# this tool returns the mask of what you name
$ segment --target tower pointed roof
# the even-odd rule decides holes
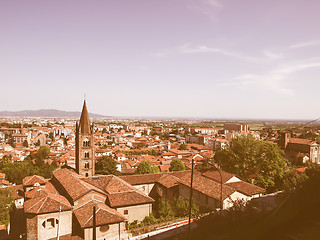
[[[86,104],[86,100],[84,100],[84,102],[81,115],[80,119],[79,126],[81,133],[85,133],[89,134],[91,133],[90,126],[89,114],[88,113]]]

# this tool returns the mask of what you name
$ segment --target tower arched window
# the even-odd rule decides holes
[[[87,158],[89,158],[89,152],[85,152],[85,153],[84,157]]]
[[[85,139],[83,142],[83,147],[90,147],[90,143],[89,139]]]
[[[89,163],[87,161],[84,166],[84,168],[89,169]]]

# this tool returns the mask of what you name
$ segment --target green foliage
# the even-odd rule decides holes
[[[173,159],[170,164],[169,172],[170,171],[183,171],[185,170],[185,166],[181,159]]]
[[[174,213],[170,205],[165,199],[161,198],[160,197],[158,204],[157,210],[157,214],[158,218],[166,220],[170,220],[174,217]]]
[[[179,150],[188,150],[188,146],[186,144],[182,144],[179,146]]]
[[[5,157],[1,159],[0,164],[0,171],[6,174],[6,179],[10,182],[17,184],[21,184],[23,179],[27,176],[36,175],[42,176],[45,178],[49,178],[52,176],[52,172],[59,166],[55,161],[50,165],[44,163],[43,159],[48,158],[50,153],[50,149],[46,146],[41,146],[36,154],[32,153],[23,161],[19,162],[11,163],[11,157]],[[33,164],[32,160],[35,160],[35,164]]]
[[[217,152],[215,156],[215,159],[224,170],[235,174],[249,182],[254,181],[254,183],[264,188],[269,192],[280,190],[284,188],[284,182],[288,175],[286,174],[288,167],[288,161],[283,156],[283,151],[276,145],[266,142],[261,142],[250,136],[242,135],[232,140],[227,147]]]
[[[1,160],[0,158],[0,169],[1,169],[8,164],[11,163],[12,156],[10,155],[8,156],[3,156]]]
[[[175,200],[174,204],[174,208],[175,216],[178,217],[183,217],[188,216],[189,212],[189,200],[187,199],[185,199],[180,196]],[[192,205],[191,211],[191,215],[194,217],[199,215],[199,207],[192,199],[191,207]]]
[[[36,165],[33,165],[32,162],[24,161],[23,162],[9,163],[0,170],[6,174],[6,179],[10,182],[17,184],[22,184],[22,180],[27,176],[36,175],[42,176],[45,178],[49,178],[52,176],[52,172],[57,168],[57,164],[44,164],[40,166]]]
[[[207,169],[211,167],[209,164],[209,160],[208,159],[204,159],[202,164],[200,165],[196,165],[195,168],[199,170],[203,170]]]
[[[28,147],[29,145],[27,140],[26,139],[23,143],[24,148],[25,147]]]
[[[53,132],[49,132],[49,137],[52,141],[53,143],[55,140],[55,138]]]
[[[10,217],[9,213],[10,209],[12,206],[14,199],[12,198],[10,189],[6,188],[2,189],[0,189],[0,225],[8,225],[10,221]]]
[[[154,149],[150,150],[142,151],[133,150],[135,151],[125,151],[125,155],[129,156],[136,155],[147,155],[158,156],[160,155],[159,152]]]
[[[139,165],[137,169],[137,174],[143,174],[156,173],[160,172],[159,168],[157,166],[153,166],[150,161],[142,161]]]
[[[50,148],[47,146],[41,146],[38,150],[36,156],[36,158],[41,160],[48,159],[50,155]]]
[[[119,173],[117,169],[117,163],[112,157],[108,156],[105,156],[98,158],[95,166],[97,174],[102,174],[109,175],[107,174],[119,175]]]

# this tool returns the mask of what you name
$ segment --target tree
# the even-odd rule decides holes
[[[185,166],[181,159],[173,159],[170,164],[169,172],[170,171],[181,171],[185,170]]]
[[[188,146],[186,144],[182,144],[179,146],[179,150],[188,150]]]
[[[137,169],[137,173],[140,174],[159,173],[158,172],[160,171],[158,167],[156,166],[152,166],[151,162],[149,161],[142,161],[139,165]]]
[[[49,132],[49,137],[52,141],[53,143],[55,140],[55,138],[53,132]]]
[[[165,199],[161,198],[160,198],[158,203],[157,212],[158,218],[163,218],[161,219],[169,220],[173,218],[174,214],[174,213],[170,205]]]
[[[108,156],[104,156],[102,157],[97,159],[96,168],[96,172],[100,174],[102,174],[109,175],[107,174],[119,175],[119,173],[117,169],[117,163],[112,157]]]
[[[10,218],[9,211],[12,206],[13,202],[13,200],[10,189],[6,188],[7,189],[0,189],[0,225],[8,225],[10,221]]]
[[[36,155],[36,159],[37,158],[41,160],[48,159],[50,155],[50,148],[47,146],[41,146],[38,150]]]
[[[25,147],[28,147],[29,145],[27,140],[26,139],[23,143],[24,148]]]
[[[214,159],[219,163],[223,170],[233,173],[244,179],[245,181],[252,182],[252,181],[259,186],[265,188],[268,192],[280,190],[284,187],[284,182],[287,176],[288,162],[283,156],[284,154],[282,150],[276,145],[266,142],[261,142],[250,135],[248,136],[243,135],[233,139],[225,148],[217,152]]]
[[[183,217],[188,216],[189,212],[189,200],[187,199],[185,199],[180,196],[175,200],[174,204],[174,208],[175,216],[179,217]],[[192,202],[191,207],[192,205],[191,211],[191,215],[193,216],[197,216],[199,213],[199,207],[192,199]]]
[[[0,161],[0,169],[1,169],[8,164],[11,163],[12,157],[11,155],[5,155],[5,157],[4,155]]]

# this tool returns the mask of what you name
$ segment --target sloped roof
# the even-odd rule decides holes
[[[178,185],[179,178],[172,175],[167,174],[162,176],[161,177],[158,181],[158,183],[166,187],[166,188],[170,188]]]
[[[105,193],[96,187],[80,179],[81,176],[69,169],[64,168],[58,170],[53,173],[53,176],[58,180],[61,185],[65,190],[70,197],[74,200],[82,196],[86,193],[93,190],[103,194],[105,195]]]
[[[86,100],[84,100],[84,102],[81,115],[79,125],[80,132],[83,133],[89,134],[91,133],[90,124],[89,115],[88,113],[86,104]]]
[[[315,143],[316,142],[309,139],[294,138],[290,138],[289,141],[289,143],[298,144],[307,145],[311,145]]]
[[[232,187],[236,189],[237,191],[242,193],[248,196],[251,196],[256,194],[265,193],[266,191],[266,190],[262,188],[257,186],[243,181],[238,181],[240,182],[235,182],[227,183],[227,185]]]
[[[34,176],[28,176],[23,179],[23,186],[32,186],[37,183],[39,183],[41,185],[46,183],[47,181],[44,177],[36,175],[32,175]]]
[[[125,219],[125,217],[115,210],[109,207],[105,204],[94,200],[91,201],[86,203],[73,211],[77,220],[82,228],[86,228],[94,226],[93,225],[93,208],[95,205],[96,209],[96,226],[104,225],[114,223],[123,222]]]
[[[61,195],[48,193],[46,191],[42,190],[41,192],[42,193],[37,196],[35,196],[29,200],[27,200],[24,204],[24,210],[26,213],[39,214],[53,212],[58,212],[60,209],[60,205],[61,207],[61,211],[71,210],[71,206],[67,199]]]
[[[109,203],[111,207],[117,207],[122,206],[135,205],[149,203],[153,202],[154,200],[145,194],[129,184],[120,178],[112,175],[108,175],[106,176],[97,176],[86,178],[82,178],[82,180],[102,190],[107,193]]]
[[[202,175],[215,181],[220,182],[221,182],[221,178],[218,170],[214,169],[210,169],[212,170],[205,171]],[[222,178],[222,182],[225,183],[233,177],[236,175],[229,173],[222,170],[220,170],[220,171]]]
[[[207,178],[200,175],[194,175],[193,178],[193,189],[202,193],[208,196],[217,200],[220,200],[221,192],[221,187],[220,183],[217,182]],[[222,198],[225,199],[237,190],[224,184],[222,186]],[[191,173],[188,173],[178,181],[180,183],[186,186],[190,187],[191,177]]]

